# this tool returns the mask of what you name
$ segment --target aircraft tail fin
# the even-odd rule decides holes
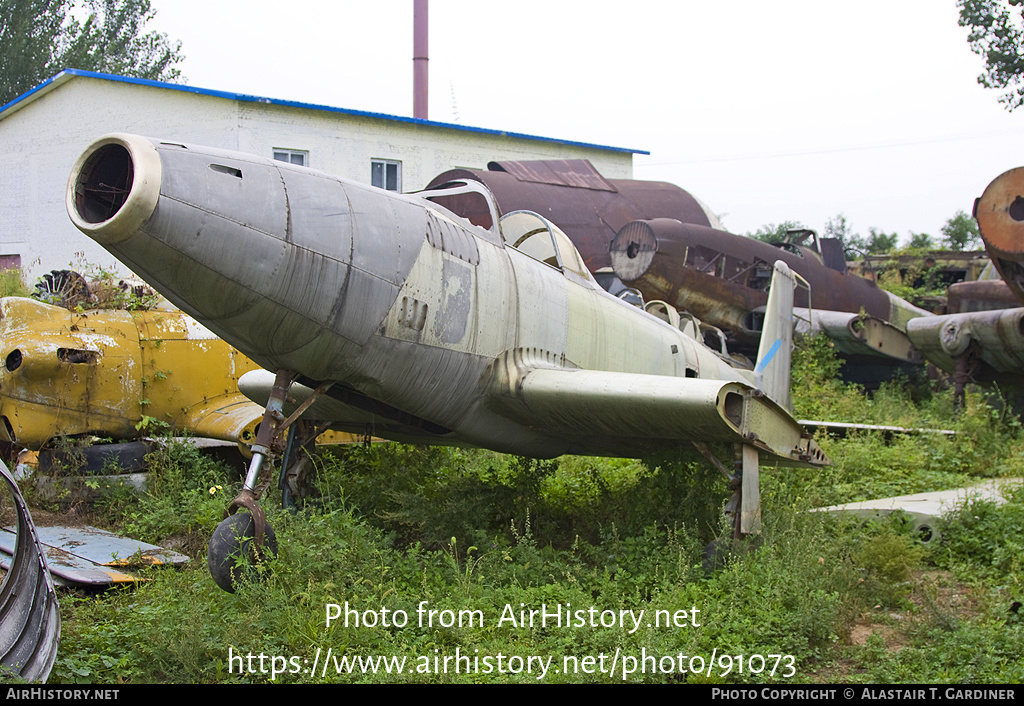
[[[797,277],[784,262],[778,260],[775,264],[755,368],[756,385],[779,405],[792,411],[790,395],[790,379],[794,321],[793,316],[794,293]]]

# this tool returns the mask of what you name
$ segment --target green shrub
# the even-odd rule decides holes
[[[157,543],[175,535],[187,538],[186,548],[205,551],[205,542],[220,521],[228,504],[241,485],[237,475],[230,472],[224,464],[203,453],[199,448],[189,442],[166,439],[155,452],[147,456],[146,492],[140,494],[130,488],[124,488],[101,500],[97,509],[124,533],[150,543]]]
[[[988,578],[1012,586],[1020,592],[1024,575],[1024,492],[1018,490],[1011,494],[1008,503],[1000,504],[987,500],[970,499],[944,517],[940,544],[932,559],[940,566],[956,570],[962,574]]]

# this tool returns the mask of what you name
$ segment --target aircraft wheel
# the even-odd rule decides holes
[[[227,592],[234,593],[238,581],[255,579],[259,574],[261,559],[277,556],[277,544],[276,535],[272,527],[267,523],[263,551],[259,553],[253,543],[255,530],[253,518],[248,512],[238,512],[222,521],[213,533],[209,544],[207,561],[211,576],[217,585]]]

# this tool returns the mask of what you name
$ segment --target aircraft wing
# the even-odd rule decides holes
[[[741,382],[561,368],[517,368],[512,353],[495,359],[482,380],[485,407],[515,423],[566,441],[565,453],[635,456],[638,439],[649,439],[651,452],[696,441],[742,443],[757,450],[763,461],[788,465],[828,465],[829,460],[791,415],[751,385]],[[366,422],[359,411],[325,395],[312,403],[304,417],[335,422],[334,427],[351,431]],[[429,443],[431,439],[397,419],[390,423],[378,415],[374,421],[374,433],[394,440]],[[269,396],[274,376],[266,371],[252,371],[241,378],[240,389],[257,403]],[[314,395],[312,388],[296,383],[288,392],[295,405]]]
[[[908,334],[914,343],[934,365],[948,372],[956,372],[959,359],[976,358],[986,365],[980,370],[976,371],[980,380],[995,379],[1009,375],[1019,375],[1024,368],[1024,308],[960,313],[915,320],[908,323]]]
[[[764,461],[796,465],[826,465],[830,462],[787,411],[751,385],[742,382],[562,368],[523,368],[516,365],[512,354],[502,355],[491,365],[485,383],[487,406],[519,423],[555,436],[574,440],[570,453],[615,454],[617,448],[636,448],[637,439],[650,439],[652,449],[681,442],[720,442],[743,443],[755,448]]]
[[[891,323],[863,313],[856,314],[836,311],[798,308],[795,311],[797,322],[796,332],[803,334],[825,333],[833,342],[839,352],[848,355],[873,356],[916,365],[924,364],[923,357],[914,346],[905,332]],[[935,318],[930,316],[921,318]]]

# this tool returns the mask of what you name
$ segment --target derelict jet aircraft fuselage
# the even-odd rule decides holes
[[[244,489],[231,508],[244,506],[256,515],[256,537],[263,533],[254,491],[261,465],[284,415],[294,412],[337,429],[420,443],[470,445],[535,457],[575,454],[639,456],[664,448],[722,442],[740,445],[743,459],[732,506],[740,533],[756,532],[759,524],[758,461],[803,465],[827,465],[827,458],[788,412],[794,278],[785,264],[776,265],[768,318],[755,372],[736,370],[695,339],[693,331],[680,330],[607,294],[595,283],[573,245],[558,229],[532,211],[508,213],[489,230],[475,226],[424,198],[390,192],[256,156],[126,135],[110,135],[93,143],[74,164],[66,192],[71,221],[176,304],[268,370],[247,374],[240,383],[243,391],[268,406]]]

